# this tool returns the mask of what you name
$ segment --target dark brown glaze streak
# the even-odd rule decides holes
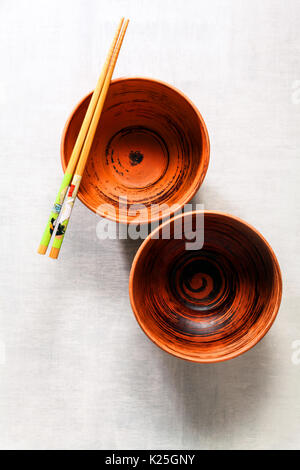
[[[216,362],[232,358],[246,351],[257,343],[266,333],[275,319],[281,300],[282,282],[278,262],[271,248],[258,231],[238,218],[222,213],[211,211],[204,211],[204,245],[202,249],[193,251],[185,249],[186,238],[179,240],[174,238],[174,222],[187,217],[192,219],[191,229],[195,230],[195,218],[200,211],[178,216],[160,226],[143,242],[136,255],[131,269],[129,290],[132,307],[139,324],[147,335],[160,347],[173,355],[196,362]],[[170,224],[171,239],[167,240],[161,239],[162,229]]]
[[[112,220],[125,222],[124,214],[118,211],[119,197],[126,196],[128,205],[144,204],[146,208],[135,215],[129,215],[127,222],[143,223],[158,220],[170,215],[171,209],[164,208],[163,212],[152,210],[150,206],[167,204],[170,208],[176,204],[181,207],[191,199],[199,188],[205,176],[209,161],[209,139],[204,121],[196,107],[179,91],[163,82],[142,78],[129,78],[112,81],[91,150],[88,162],[79,191],[79,199],[92,210]],[[62,164],[65,169],[74,145],[91,96],[91,93],[79,103],[68,120],[63,134],[61,148]],[[110,203],[115,208],[105,214],[98,210],[99,205]]]

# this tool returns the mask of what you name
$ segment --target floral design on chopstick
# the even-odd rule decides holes
[[[53,233],[55,228],[56,220],[55,218],[51,218],[51,220],[49,225],[49,229],[51,236]]]
[[[61,213],[61,222],[59,222],[55,237],[53,244],[53,247],[59,250],[63,240],[67,227],[70,217],[75,200],[76,199],[82,176],[75,174],[73,178],[65,201]]]
[[[66,229],[65,225],[64,225],[61,223],[59,223],[56,234],[56,237],[60,238],[64,235],[65,231],[65,227]]]

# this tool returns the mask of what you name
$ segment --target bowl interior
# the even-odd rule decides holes
[[[272,250],[260,234],[251,227],[240,220],[224,214],[209,212],[198,212],[198,221],[195,212],[177,217],[157,230],[154,239],[149,236],[140,248],[133,263],[130,280],[130,293],[132,306],[138,321],[146,333],[154,342],[167,351],[177,356],[199,362],[214,362],[231,358],[245,351],[258,342],[268,330],[275,318],[279,307],[281,295],[281,278],[278,263]],[[204,220],[204,243],[202,249],[186,250],[186,241],[192,236],[192,232],[203,228]],[[184,235],[183,239],[174,239],[174,232],[178,233],[178,223],[184,221]],[[170,227],[170,239],[161,239],[163,227]]]
[[[209,158],[209,143],[206,128],[202,118],[197,110],[185,96],[175,89],[163,83],[148,79],[121,79],[113,81],[110,87],[79,192],[79,197],[89,208],[110,219],[125,222],[143,223],[158,219],[175,212],[176,206],[181,206],[192,198],[203,180],[207,169]],[[91,94],[77,106],[66,126],[62,142],[62,161],[64,168],[69,159],[87,108]]]

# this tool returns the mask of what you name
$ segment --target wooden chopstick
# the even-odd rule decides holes
[[[119,24],[109,51],[99,79],[91,99],[74,147],[69,161],[60,187],[51,212],[38,249],[38,254],[45,254],[54,231],[56,222],[61,210],[67,191],[72,179],[88,130],[91,123],[98,100],[106,78],[113,55],[120,33],[125,18],[122,18]]]
[[[71,214],[81,181],[82,177],[93,141],[98,124],[110,84],[112,76],[127,27],[130,20],[126,20],[122,30],[112,57],[104,83],[95,110],[86,138],[83,145],[76,169],[70,187],[67,197],[62,210],[61,217],[49,256],[55,259],[58,257]]]

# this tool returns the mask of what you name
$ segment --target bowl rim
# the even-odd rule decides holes
[[[222,211],[214,210],[194,210],[188,212],[179,214],[162,223],[146,237],[136,252],[131,268],[129,280],[129,296],[132,309],[136,319],[139,325],[148,338],[161,349],[174,356],[195,363],[214,363],[223,362],[239,356],[254,347],[267,333],[273,324],[277,316],[280,307],[282,296],[282,276],[280,267],[275,253],[270,245],[260,232],[250,224],[240,218]],[[265,328],[251,341],[250,341],[243,347],[237,351],[231,353],[216,359],[199,359],[191,358],[189,354],[180,353],[173,350],[160,341],[146,329],[140,320],[138,310],[135,304],[133,292],[133,280],[137,264],[145,247],[150,241],[152,236],[168,224],[170,224],[181,217],[189,216],[195,214],[202,214],[206,215],[207,214],[212,214],[227,218],[239,222],[247,227],[255,233],[264,243],[270,254],[278,275],[278,293],[275,305],[270,319]]]
[[[196,106],[182,91],[166,82],[149,77],[135,76],[131,77],[122,77],[116,78],[111,81],[111,84],[125,82],[123,81],[137,80],[153,82],[168,88],[180,95],[192,108],[198,117],[203,131],[203,156],[206,161],[206,169],[200,173],[199,167],[195,176],[193,186],[185,192],[185,196],[182,203],[179,204],[176,210],[180,209],[194,197],[204,180],[209,166],[210,158],[210,140],[205,122],[200,112]],[[175,212],[171,212],[168,214],[159,214],[153,217],[149,217],[147,222],[136,222],[120,220],[120,217],[115,218],[106,214],[102,214],[89,204],[85,197],[79,192],[77,196],[82,203],[89,209],[100,216],[117,223],[134,224],[142,224],[156,222],[160,221],[164,218],[172,216]],[[91,91],[84,96],[75,106],[72,110],[64,126],[61,138],[60,149],[61,164],[64,172],[65,172],[67,166],[64,159],[64,147],[68,130],[72,120],[79,108],[87,98],[91,95],[93,91]]]

